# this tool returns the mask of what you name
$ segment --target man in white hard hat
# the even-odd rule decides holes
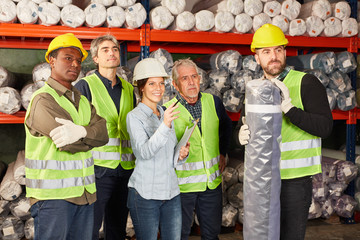
[[[34,93],[25,117],[26,143],[25,147],[26,167],[26,192],[31,204],[31,214],[34,219],[35,233],[34,240],[50,240],[59,239],[86,240],[91,239],[93,224],[93,204],[96,200],[96,193],[94,169],[94,163],[90,150],[94,147],[98,147],[107,143],[108,139],[105,120],[96,114],[95,108],[70,84],[77,79],[81,66],[81,62],[86,58],[87,54],[79,40],[73,34],[69,33],[58,36],[51,41],[45,56],[51,67],[51,75],[43,87]]]
[[[312,175],[316,174],[321,172],[321,138],[325,138],[330,135],[332,130],[333,120],[327,97],[326,90],[319,80],[313,75],[293,70],[286,65],[286,52],[285,48],[288,43],[288,41],[280,28],[271,24],[265,24],[255,32],[251,45],[251,51],[255,53],[255,59],[261,66],[264,71],[264,79],[269,79],[280,88],[282,97],[281,108],[283,114],[283,118],[281,134],[282,139],[281,146],[281,159],[280,163],[281,183],[281,194],[280,199],[281,211],[280,240],[299,240],[305,238],[306,226],[310,206],[312,197]],[[247,145],[252,133],[248,129],[248,125],[239,120],[236,133],[239,131],[237,138],[241,145]]]
[[[232,123],[225,110],[225,108],[220,98],[206,93],[200,93],[200,76],[196,65],[191,59],[180,59],[174,63],[172,72],[173,80],[173,84],[179,93],[176,97],[165,104],[166,107],[179,100],[179,118],[174,120],[176,136],[181,137],[187,127],[191,127],[193,120],[199,120],[197,125],[189,141],[191,145],[188,159],[185,164],[176,167],[176,172],[178,177],[182,207],[182,233],[181,239],[188,239],[191,229],[193,218],[193,212],[196,212],[200,225],[200,230],[202,239],[218,239],[221,230],[222,210],[222,173],[226,165],[225,160],[231,136],[232,128]]]
[[[97,70],[92,74],[79,81],[75,86],[95,107],[98,114],[107,120],[107,130],[110,140],[106,145],[92,150],[95,163],[95,170],[97,193],[97,198],[94,209],[94,226],[92,240],[99,240],[99,232],[104,218],[104,231],[106,240],[118,240],[126,238],[126,225],[128,214],[128,208],[126,207],[128,191],[128,181],[135,165],[135,159],[130,144],[129,136],[126,127],[126,115],[133,109],[136,104],[135,94],[132,85],[123,79],[117,76],[116,72],[117,68],[120,64],[120,49],[119,44],[115,37],[111,35],[104,35],[97,38],[92,41],[90,51],[94,62],[97,66]]]

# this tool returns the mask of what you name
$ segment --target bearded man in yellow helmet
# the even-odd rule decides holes
[[[52,40],[44,57],[51,67],[51,75],[43,87],[36,91],[33,95],[25,117],[26,144],[25,149],[26,192],[31,204],[31,214],[34,219],[35,233],[35,240],[48,240],[61,239],[86,240],[91,239],[93,224],[93,204],[96,200],[96,193],[94,169],[94,162],[90,150],[94,147],[102,146],[108,142],[105,119],[97,115],[94,106],[70,84],[77,79],[81,69],[81,63],[88,55],[81,42],[71,33],[58,36]]]
[[[281,29],[276,26],[269,24],[265,24],[255,32],[251,45],[251,51],[255,53],[255,58],[257,62],[262,68],[264,72],[264,79],[270,80],[280,88],[282,98],[281,109],[283,113],[283,118],[281,134],[282,139],[281,146],[281,159],[280,163],[281,183],[281,193],[280,198],[281,212],[280,235],[280,240],[299,240],[305,238],[306,226],[310,206],[312,197],[312,175],[316,174],[321,172],[321,138],[325,138],[330,135],[332,130],[333,120],[327,97],[326,90],[319,80],[313,75],[293,70],[286,65],[286,48],[288,41]],[[239,132],[237,137],[241,145],[246,145],[252,134],[257,134],[249,131],[248,125],[239,120],[236,132]]]

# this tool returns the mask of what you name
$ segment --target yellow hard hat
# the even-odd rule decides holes
[[[67,34],[60,35],[54,38],[50,43],[47,51],[45,55],[45,58],[48,63],[49,61],[49,54],[53,51],[60,48],[75,47],[79,49],[81,51],[82,55],[82,61],[84,61],[88,55],[87,51],[84,49],[79,39],[75,37],[76,36],[72,33],[65,33]]]
[[[251,45],[251,51],[255,53],[255,49],[260,48],[279,46],[284,45],[285,47],[288,43],[288,40],[286,39],[284,34],[282,30],[278,27],[274,25],[270,24],[265,24],[262,26],[254,33],[253,38]]]

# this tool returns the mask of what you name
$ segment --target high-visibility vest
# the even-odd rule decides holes
[[[92,152],[95,164],[99,166],[115,169],[120,164],[125,169],[133,169],[135,165],[135,157],[131,148],[130,139],[126,125],[126,115],[134,108],[133,99],[133,86],[121,78],[122,86],[123,87],[120,102],[120,113],[118,113],[115,105],[104,85],[100,79],[95,73],[86,77],[83,79],[88,82],[92,97],[92,103],[96,109],[98,115],[106,119],[107,125],[107,129],[109,137],[109,141],[106,145],[92,149]]]
[[[59,151],[55,144],[49,137],[45,136],[36,137],[32,135],[25,124],[26,137],[25,152],[26,193],[26,197],[32,197],[40,200],[59,199],[64,199],[68,198],[79,197],[83,194],[85,189],[90,193],[95,193],[96,189],[95,185],[94,162],[90,151],[86,152],[71,153],[64,151]],[[32,103],[35,96],[42,93],[47,93],[51,95],[60,106],[70,114],[74,123],[78,125],[87,126],[91,118],[91,107],[89,101],[83,96],[81,96],[78,111],[75,107],[65,96],[59,96],[54,89],[47,84],[34,93],[26,114],[25,119],[29,116]]]
[[[281,134],[282,138],[281,147],[281,162],[280,166],[281,176],[282,179],[289,179],[312,175],[316,174],[321,172],[321,138],[310,134],[302,130],[290,122],[288,118],[284,116],[282,122],[282,127]],[[301,98],[301,85],[302,79],[305,73],[297,71],[291,70],[287,75],[283,82],[288,87],[293,106],[304,110]]]
[[[219,150],[219,120],[216,111],[213,97],[211,94],[203,93],[202,92],[201,101],[202,110],[201,123],[202,132],[197,125],[189,141],[190,143],[189,157],[185,163],[176,167],[176,171],[178,179],[180,190],[182,193],[204,191],[208,188],[211,189],[215,189],[221,182],[221,174],[219,168],[220,151]],[[188,111],[182,104],[178,104],[179,118],[174,120],[175,132],[178,140],[180,140],[184,133],[185,129],[193,126],[191,114]],[[176,101],[176,97],[165,104],[166,107]]]

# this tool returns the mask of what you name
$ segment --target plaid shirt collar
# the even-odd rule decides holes
[[[286,66],[282,72],[276,77],[278,80],[283,81],[289,72],[290,72],[291,68],[288,66]]]

